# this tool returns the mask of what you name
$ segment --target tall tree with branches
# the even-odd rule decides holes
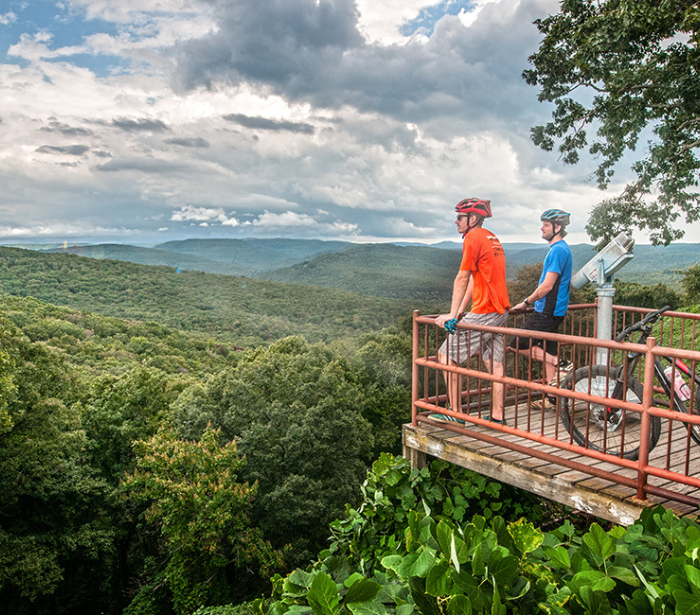
[[[653,244],[666,244],[685,235],[680,225],[700,220],[700,195],[698,188],[700,165],[700,53],[698,49],[698,25],[700,21],[700,3],[689,0],[564,0],[558,13],[534,22],[544,37],[537,52],[528,59],[533,67],[522,74],[527,82],[540,88],[539,101],[555,103],[551,122],[532,128],[532,140],[539,146],[551,152],[557,144],[564,163],[578,163],[580,152],[585,149],[600,160],[595,175],[599,188],[606,189],[623,155],[638,148],[646,140],[646,151],[637,157],[632,166],[635,176],[619,195],[604,200],[595,207],[586,229],[593,240],[604,243],[619,232],[637,227],[648,232]]]

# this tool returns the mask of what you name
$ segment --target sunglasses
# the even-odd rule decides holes
[[[469,217],[469,214],[460,214],[456,216],[457,221],[458,220],[461,220]]]

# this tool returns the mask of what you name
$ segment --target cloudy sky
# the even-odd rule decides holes
[[[537,102],[537,91],[520,78],[540,40],[533,21],[558,10],[556,0],[293,0],[2,0],[0,7],[0,242],[109,241],[146,244],[186,237],[296,237],[366,241],[455,241],[454,204],[466,196],[491,198],[495,216],[488,226],[505,241],[539,241],[539,213],[550,206],[572,211],[572,243],[588,241],[584,230],[590,208],[604,197],[589,179],[595,160],[565,167],[556,154],[541,151],[529,141],[529,127],[548,120],[552,108]]]

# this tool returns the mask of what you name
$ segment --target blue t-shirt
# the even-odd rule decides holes
[[[534,305],[535,311],[551,316],[564,316],[568,310],[571,277],[572,273],[572,255],[569,247],[563,239],[551,245],[548,253],[544,261],[542,273],[539,284],[543,282],[548,272],[556,272],[558,277],[553,289],[544,297],[537,300]]]

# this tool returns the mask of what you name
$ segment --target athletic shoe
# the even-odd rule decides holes
[[[541,397],[537,399],[531,401],[530,406],[533,409],[541,411],[546,410],[556,411],[557,407],[557,400],[553,397],[546,396],[543,398]]]
[[[484,415],[482,418],[487,421],[503,425],[507,425],[507,421],[506,421],[505,417],[498,419],[489,415]]]
[[[548,385],[557,387],[566,380],[567,377],[572,373],[574,366],[571,361],[562,360],[559,365],[557,372]]]
[[[435,413],[428,415],[428,418],[439,421],[457,424],[464,425],[467,423],[463,420],[457,418],[453,416],[444,414]]]

